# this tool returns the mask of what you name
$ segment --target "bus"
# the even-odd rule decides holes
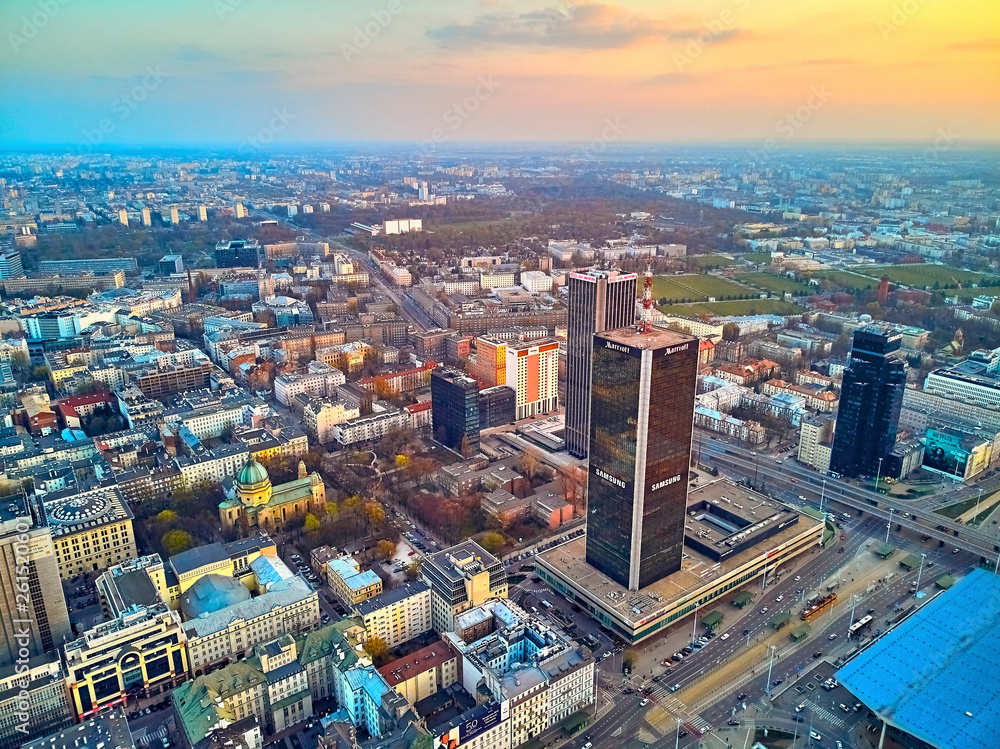
[[[849,630],[849,637],[859,636],[862,631],[871,626],[873,619],[873,615],[866,615],[852,624]]]

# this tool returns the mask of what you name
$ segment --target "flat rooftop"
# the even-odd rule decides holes
[[[636,348],[649,349],[656,349],[678,345],[698,340],[696,337],[664,328],[654,326],[651,333],[641,333],[633,326],[597,333],[596,336],[617,343]]]
[[[586,536],[581,536],[537,556],[547,565],[600,600],[601,607],[616,614],[633,625],[668,607],[674,602],[696,591],[772,549],[821,526],[822,522],[747,488],[724,479],[720,479],[693,490],[688,495],[684,553],[681,570],[637,591],[630,591],[586,563]],[[725,541],[746,530],[737,528],[733,534],[711,522],[690,517],[692,509],[700,515],[708,515],[706,507],[723,508],[739,517],[762,521],[771,517],[774,529],[787,522],[776,533],[755,536],[760,540],[717,560],[693,548],[688,539],[702,530],[710,536],[701,540],[717,548],[732,549],[725,546]],[[757,522],[744,527],[753,527]]]
[[[943,592],[847,663],[837,674],[838,680],[860,700],[890,724],[931,745],[943,749],[961,749],[1000,746],[1000,724],[996,719],[1000,711],[1000,649],[995,645],[1000,637],[1000,576],[977,568],[948,591]]]

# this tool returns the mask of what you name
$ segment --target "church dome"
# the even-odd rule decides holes
[[[242,487],[250,487],[269,482],[269,477],[265,468],[251,456],[247,463],[242,467],[237,476],[237,482]]]

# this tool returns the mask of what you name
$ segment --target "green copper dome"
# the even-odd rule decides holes
[[[248,486],[262,484],[269,480],[268,474],[265,468],[252,457],[251,457],[241,469],[237,476],[237,481],[240,486]]]

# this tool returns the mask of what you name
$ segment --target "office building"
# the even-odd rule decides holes
[[[566,416],[565,441],[570,454],[579,458],[587,458],[590,438],[590,388],[594,333],[626,327],[635,321],[636,275],[595,270],[569,274],[569,308],[566,369]]]
[[[220,242],[216,245],[214,253],[217,267],[243,267],[256,268],[260,266],[262,253],[260,244],[255,240],[234,239],[227,242]]]
[[[22,493],[0,499],[0,668],[16,662],[25,648],[29,657],[39,656],[60,647],[72,634],[60,577],[60,572],[51,529],[35,523],[27,500]],[[27,610],[22,609],[27,598]]]
[[[164,275],[170,275],[176,273],[182,273],[184,269],[182,254],[169,254],[160,259],[158,266],[159,272]]]
[[[20,251],[12,248],[0,251],[0,279],[18,278],[24,274],[23,266]]]
[[[52,650],[41,655],[33,656],[19,663],[0,667],[0,749],[18,749],[25,742],[57,731],[72,724],[75,717],[71,710],[58,651]]]
[[[431,587],[432,624],[434,629],[440,633],[455,631],[455,616],[469,609],[483,604],[490,598],[507,598],[507,576],[501,561],[473,541],[468,540],[426,557],[421,569],[422,580]]]
[[[823,539],[824,518],[818,511],[806,509],[801,512],[726,479],[717,479],[691,490],[687,500],[683,559],[679,570],[635,592],[585,561],[588,539],[580,537],[537,555],[535,573],[558,592],[585,610],[627,642],[636,643],[656,635],[695,613],[701,618],[717,607],[722,613],[744,591],[749,591],[751,601],[760,594],[762,577],[769,586],[776,570],[785,569],[798,557],[816,549]],[[588,535],[593,532],[594,522],[589,523]]]
[[[134,273],[138,271],[136,258],[130,257],[102,257],[96,258],[57,260],[41,260],[38,265],[40,274],[78,274],[87,272],[98,273],[113,273],[119,271],[127,273]]]
[[[925,379],[924,393],[957,400],[969,405],[994,410],[1000,408],[1000,348],[991,351],[977,350],[960,363],[930,372]]]
[[[845,476],[874,475],[878,472],[881,460],[886,458],[894,446],[906,382],[905,363],[895,354],[900,348],[902,335],[893,327],[886,324],[873,324],[854,331],[850,363],[844,374],[830,466],[831,470]]]
[[[436,440],[445,446],[469,456],[476,454],[479,450],[480,417],[479,412],[479,385],[474,379],[456,370],[444,369],[434,371],[431,376],[432,412],[433,433]]]
[[[627,589],[636,591],[680,569],[684,534],[685,506],[688,484],[699,349],[698,338],[655,327],[646,333],[631,327],[595,334],[593,341],[593,366],[591,378],[591,438],[589,454],[587,562]]]
[[[515,418],[519,420],[546,413],[555,409],[558,403],[558,374],[559,344],[554,338],[519,342],[509,342],[506,348],[506,384],[516,390]]]
[[[516,393],[511,387],[501,385],[496,387],[484,389],[479,392],[479,407],[480,429],[486,429],[515,422],[516,412]]]

